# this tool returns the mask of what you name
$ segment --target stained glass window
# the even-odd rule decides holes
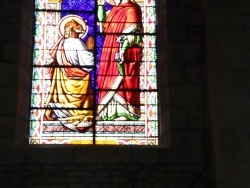
[[[157,81],[156,24],[156,13],[155,0],[35,0],[35,19],[31,99],[29,137],[29,144],[75,144],[98,145],[158,145],[158,104]]]

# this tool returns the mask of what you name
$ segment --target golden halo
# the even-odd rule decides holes
[[[58,24],[58,29],[60,36],[64,36],[64,28],[65,24],[69,22],[73,19],[77,22],[82,25],[82,26],[85,31],[85,33],[84,34],[80,34],[79,37],[80,39],[81,37],[81,39],[85,37],[88,31],[88,27],[85,20],[83,20],[83,18],[77,15],[68,15],[62,18],[61,19]]]

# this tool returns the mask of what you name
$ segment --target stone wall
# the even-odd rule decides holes
[[[0,187],[17,188],[15,187],[36,188],[200,188],[207,187],[203,185],[207,181],[201,166],[192,164],[188,165],[178,165],[172,164],[161,166],[163,165],[140,165],[134,164],[126,165],[122,164],[116,165],[90,164],[71,164],[65,163],[67,164],[21,164],[1,165],[0,170]]]
[[[0,117],[1,121],[0,125],[0,135],[1,159],[12,160],[22,159],[23,157],[24,148],[27,142],[27,126],[29,103],[28,103],[30,88],[30,79],[29,79],[31,67],[32,33],[32,15],[33,6],[30,1],[19,1],[11,0],[9,1],[1,1],[0,4],[0,49],[0,100],[1,105],[0,108]]]
[[[250,2],[243,0],[229,0],[225,2],[213,0],[211,1],[207,0],[207,55],[209,95],[210,108],[211,136],[213,155],[212,161],[214,162],[215,172],[215,180],[218,188],[230,187],[245,188],[250,187],[250,170],[248,166],[250,163],[250,150],[249,146],[250,142],[249,131],[250,113],[249,106],[250,102],[249,98],[250,88],[249,69],[250,71],[249,56],[250,28],[249,26],[250,14],[249,10],[250,6]]]

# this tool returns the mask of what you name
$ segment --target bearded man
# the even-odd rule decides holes
[[[44,115],[46,120],[59,120],[63,125],[72,130],[77,131],[84,131],[86,127],[92,126],[93,112],[93,93],[90,86],[90,76],[89,72],[93,69],[94,61],[93,54],[88,49],[85,43],[81,40],[81,36],[85,35],[87,26],[82,18],[76,15],[69,15],[69,16],[62,18],[59,24],[59,31],[62,36],[61,36],[49,52],[52,58],[51,85],[47,100],[45,106],[47,108]]]

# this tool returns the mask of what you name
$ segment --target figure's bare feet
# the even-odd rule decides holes
[[[124,121],[129,120],[125,117],[119,117],[114,120],[116,121]]]
[[[92,124],[92,120],[88,120],[90,121],[83,121],[79,123],[76,127],[76,129],[80,132],[84,132],[88,130],[90,126],[91,128]]]
[[[103,119],[99,116],[96,116],[95,120],[97,121],[101,121]]]
[[[52,116],[52,112],[54,112],[50,109],[46,110],[44,115],[47,120],[52,121],[53,120]]]
[[[76,128],[79,132],[83,132],[87,129],[84,127],[76,127]]]

